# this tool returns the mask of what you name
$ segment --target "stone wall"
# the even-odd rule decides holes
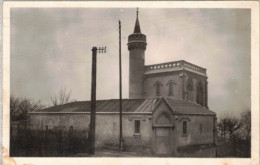
[[[185,74],[185,76],[186,74],[184,83],[185,89],[185,94],[184,98],[188,100],[192,101],[196,103],[197,93],[197,84],[200,80],[202,82],[204,90],[204,105],[208,106],[207,101],[207,90],[208,92],[207,85],[207,77],[202,76],[191,72],[186,71]],[[188,80],[190,78],[191,78],[193,83],[193,90],[191,91],[187,90]]]
[[[182,146],[202,144],[214,144],[214,122],[215,122],[214,118],[215,116],[192,115],[178,115],[177,119],[175,122],[175,130],[174,132],[176,137],[177,143],[178,146]],[[183,121],[187,121],[187,134],[183,134]]]
[[[161,83],[160,92],[160,96],[169,97],[173,99],[181,99],[182,95],[182,78],[178,76],[180,72],[175,72],[173,73],[163,73],[150,75],[146,75],[145,82],[145,96],[148,97],[156,97],[156,90],[155,83],[159,81]],[[173,90],[173,96],[169,96],[169,87],[167,83],[171,80],[174,81]]]
[[[145,97],[156,97],[156,85],[155,87],[156,82],[160,82],[161,83],[160,90],[160,96],[162,96],[173,99],[182,99],[189,100],[195,103],[196,103],[197,93],[197,85],[198,81],[201,81],[203,85],[204,89],[204,103],[203,105],[207,106],[207,77],[196,74],[191,72],[185,71],[184,72],[180,71],[175,71],[177,72],[173,72],[167,73],[168,72],[156,74],[146,75],[145,80],[144,93],[145,91]],[[173,96],[169,96],[169,87],[168,82],[172,80],[173,82],[174,80],[175,85],[173,85]],[[193,83],[193,90],[191,91],[187,90],[187,84],[188,78],[191,78]],[[183,74],[184,76],[184,82],[183,79]]]

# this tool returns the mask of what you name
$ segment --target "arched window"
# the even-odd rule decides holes
[[[187,93],[187,99],[193,101],[193,91],[192,93],[193,89],[193,81],[191,77],[189,77],[187,81],[187,87],[186,85]]]
[[[176,84],[173,80],[169,80],[171,81],[167,81],[169,82],[165,85],[168,85],[169,92],[168,93],[169,96],[173,96],[174,94],[174,92],[173,85],[177,85]]]
[[[173,96],[173,82],[170,82],[169,85],[169,96]]]
[[[196,100],[198,104],[203,105],[204,105],[204,89],[203,85],[201,81],[199,81],[197,87],[197,100]]]
[[[162,85],[159,81],[156,81],[154,85],[156,93],[156,96],[160,96],[161,95],[160,88]]]
[[[193,89],[193,82],[191,77],[189,77],[187,83],[187,89],[188,91],[192,91]]]
[[[156,85],[156,96],[160,96],[160,84],[158,82]]]

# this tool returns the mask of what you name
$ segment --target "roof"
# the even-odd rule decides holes
[[[140,24],[139,23],[138,16],[137,16],[134,30],[134,33],[141,33]]]
[[[216,113],[212,111],[205,107],[190,101],[186,100],[179,100],[165,99],[166,101],[170,106],[174,112],[174,113],[179,114],[189,114],[206,115],[216,115]]]
[[[78,102],[73,102],[65,104],[47,108],[36,112],[90,112],[91,110],[91,101],[76,101]],[[117,99],[112,99],[110,100],[97,100],[96,103],[96,112],[119,112],[119,100]],[[132,112],[136,110],[145,100],[146,99],[122,99],[122,102],[123,112]]]
[[[161,104],[163,100],[168,104],[175,114],[194,114],[211,115],[215,115],[215,113],[202,106],[196,104],[192,102],[184,100],[176,100],[166,99],[163,97],[154,97],[156,98],[138,99],[122,99],[122,112],[141,113],[151,113]],[[36,111],[30,112],[33,113],[69,113],[86,112],[90,112],[91,110],[91,101],[80,101],[76,102],[73,102],[62,105],[51,107]],[[110,113],[112,112],[116,113],[119,112],[119,100],[117,99],[113,99],[109,100],[97,100],[96,103],[96,112]]]

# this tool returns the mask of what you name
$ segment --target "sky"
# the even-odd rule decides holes
[[[91,50],[93,46],[107,46],[107,53],[98,54],[97,61],[97,99],[114,99],[119,97],[119,65],[118,20],[121,19],[122,29],[122,52],[123,98],[128,98],[129,63],[129,52],[127,48],[127,36],[133,33],[136,16],[136,8],[131,8],[12,8],[11,13],[11,81],[11,95],[17,97],[24,97],[42,101],[46,105],[51,105],[51,98],[59,89],[64,88],[71,92],[71,101],[90,100],[91,92],[91,66],[92,54]],[[142,33],[147,36],[147,48],[145,52],[145,65],[181,60],[185,60],[199,66],[206,68],[208,77],[208,96],[209,108],[219,115],[226,113],[237,115],[246,110],[250,110],[251,90],[250,84],[251,72],[251,47],[250,43],[251,27],[250,9],[180,9],[140,8],[139,13],[139,20]]]

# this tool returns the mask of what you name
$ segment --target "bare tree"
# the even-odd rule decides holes
[[[251,137],[251,111],[249,110],[246,111],[241,114],[241,132],[243,135],[241,136],[244,136],[246,140],[250,141]]]
[[[13,121],[26,120],[28,117],[28,112],[35,111],[35,110],[39,110],[45,107],[41,102],[42,101],[34,101],[33,99],[23,98],[22,98],[11,96],[10,99],[10,111],[11,121]]]
[[[218,130],[220,133],[222,138],[224,138],[224,142],[226,141],[226,137],[227,135],[229,136],[229,140],[231,140],[232,142],[233,138],[234,132],[238,130],[238,129],[241,128],[241,124],[242,125],[239,119],[240,118],[233,117],[229,115],[225,115],[225,116],[220,118],[218,122]]]
[[[218,131],[219,132],[222,139],[224,139],[224,143],[226,140],[226,136],[228,132],[227,129],[227,125],[226,127],[227,123],[227,118],[219,118],[217,125]]]
[[[51,98],[51,101],[53,106],[60,105],[70,102],[69,101],[71,93],[71,89],[70,91],[67,91],[66,87],[62,87],[64,88],[60,88],[58,92],[54,94]]]

